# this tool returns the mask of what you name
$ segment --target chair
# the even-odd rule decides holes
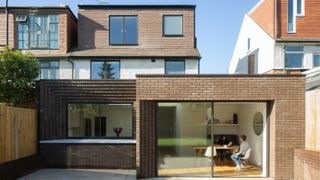
[[[213,151],[212,151],[212,146],[208,146],[206,149],[204,156],[207,157],[208,157],[208,161],[211,166],[212,161],[212,157],[215,158],[214,157],[218,156],[217,155],[217,153],[215,148],[213,148]],[[213,157],[212,154],[212,153],[213,152]],[[213,164],[212,165],[214,165],[214,161]]]
[[[242,165],[247,166],[248,164],[248,160],[250,157],[250,153],[251,155],[252,148],[249,148],[245,154],[244,156],[239,158],[241,162]]]

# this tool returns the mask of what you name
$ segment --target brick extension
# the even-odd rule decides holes
[[[295,151],[294,164],[294,179],[297,180],[303,180],[301,179],[310,180],[315,180],[319,179],[320,166],[320,151],[303,149],[296,149]]]
[[[157,173],[155,168],[156,157],[154,153],[155,145],[155,133],[151,128],[156,115],[149,111],[155,107],[154,102],[157,101],[237,101],[266,101],[269,105],[269,155],[269,177],[276,179],[294,179],[294,149],[299,148],[303,148],[305,144],[305,95],[304,90],[305,84],[305,78],[300,75],[293,75],[289,76],[283,75],[259,75],[233,76],[227,75],[209,76],[152,76],[142,75],[137,77],[137,117],[136,121],[137,133],[137,162],[138,178],[154,177]]]

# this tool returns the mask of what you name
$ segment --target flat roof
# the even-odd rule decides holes
[[[89,5],[78,5],[79,8],[134,8],[132,9],[139,8],[191,8],[193,9],[197,6],[195,5],[181,5],[183,4],[177,5],[173,5],[175,4],[169,5],[116,5],[112,4],[104,5],[93,5],[87,4]]]

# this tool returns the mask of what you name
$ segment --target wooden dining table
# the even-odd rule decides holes
[[[240,146],[228,146],[214,145],[214,148],[217,150],[227,150],[231,152],[232,153],[236,153],[238,151],[239,147]],[[193,146],[193,148],[198,155],[203,155],[208,147],[209,146]]]

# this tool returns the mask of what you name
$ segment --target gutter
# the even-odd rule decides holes
[[[69,57],[67,57],[66,60],[71,63],[72,67],[72,79],[76,79],[74,77],[74,62],[69,59]]]

